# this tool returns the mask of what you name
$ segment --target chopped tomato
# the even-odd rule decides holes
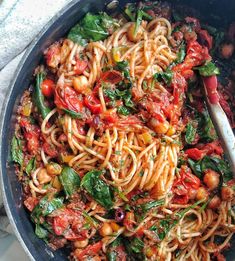
[[[105,110],[107,111],[103,112],[103,118],[105,122],[110,123],[115,123],[118,119],[118,117],[115,109],[108,109],[110,110]]]
[[[98,114],[102,112],[102,107],[100,101],[96,98],[94,94],[90,95],[85,96],[84,101],[84,105],[88,108],[90,109],[93,114]]]
[[[206,47],[201,46],[196,40],[192,40],[194,41],[189,41],[187,45],[187,53],[184,62],[173,67],[173,71],[181,73],[187,80],[191,73],[189,73],[189,70],[192,70],[193,67],[198,66],[202,64],[206,61],[211,59],[211,58],[208,52],[208,48]]]
[[[211,35],[210,36],[207,30],[200,30],[199,32],[199,36],[203,45],[206,45],[204,46],[208,47],[209,51],[212,47],[213,43],[213,39]]]
[[[56,68],[60,62],[61,57],[60,56],[61,48],[59,43],[57,42],[53,44],[46,50],[45,55],[47,65],[53,68]]]
[[[24,202],[24,204],[29,211],[32,212],[36,205],[38,204],[39,200],[38,198],[33,197],[29,196]]]
[[[187,149],[185,152],[186,155],[190,158],[194,160],[198,160],[202,159],[205,155],[205,151],[204,153],[203,151],[198,149],[199,148],[190,148],[192,149]]]
[[[115,70],[111,70],[113,71],[108,71],[103,73],[100,78],[102,80],[100,81],[106,82],[113,83],[111,84],[116,84],[120,82],[123,78],[120,72]]]
[[[198,190],[200,186],[200,179],[193,175],[191,171],[188,167],[183,165],[180,170],[180,177],[176,180],[174,182],[172,189],[173,193],[175,194],[173,199],[174,203],[181,204],[187,204],[192,194],[196,195],[195,194],[194,192]]]
[[[219,102],[219,97],[220,99],[218,92],[217,93],[217,88],[218,84],[216,75],[211,75],[213,76],[203,77],[203,81],[207,91],[207,95],[209,99],[210,103],[215,104]]]
[[[79,75],[83,73],[87,67],[88,65],[88,63],[87,62],[83,60],[78,59],[77,58],[75,67],[74,69],[75,73]]]
[[[174,96],[173,104],[178,105],[180,101],[183,102],[183,96],[185,91],[187,87],[187,82],[186,82],[184,77],[180,74],[176,72],[173,75],[172,83],[173,91],[173,98]]]
[[[42,82],[41,87],[42,94],[44,95],[44,96],[49,98],[53,96],[55,88],[55,83],[50,79],[46,79]]]
[[[219,142],[220,141],[213,141],[213,142],[205,144],[200,144],[197,146],[198,148],[199,149],[206,153],[206,155],[217,154],[217,155],[221,155],[223,154],[223,150]]]
[[[59,235],[63,235],[63,234],[69,227],[69,220],[68,216],[64,215],[59,215],[61,216],[56,216],[53,221],[53,229],[56,235],[61,236]]]
[[[20,126],[23,130],[24,136],[27,142],[26,144],[28,152],[33,155],[36,155],[39,148],[40,129],[36,126],[31,124],[27,118],[21,118],[20,122]]]
[[[81,112],[83,108],[83,103],[74,89],[66,85],[62,91],[60,88],[56,88],[55,93],[55,99],[54,101],[57,107],[61,109],[68,109],[77,112]]]
[[[46,140],[43,144],[43,149],[46,154],[53,158],[57,157],[58,155],[58,151],[55,146],[51,143],[48,143]]]
[[[102,246],[102,241],[100,241],[92,245],[88,245],[87,247],[76,255],[76,257],[78,260],[85,260],[84,257],[87,256],[92,256],[97,255],[100,250],[101,250]],[[76,254],[76,252],[74,253]]]
[[[107,83],[116,84],[120,82],[123,78],[120,72],[115,70],[111,70],[113,71],[108,71],[103,73],[100,78],[95,87],[93,91],[94,94],[97,94],[99,89],[100,88],[102,83]]]

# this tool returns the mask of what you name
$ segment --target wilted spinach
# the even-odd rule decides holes
[[[172,81],[173,76],[173,72],[171,70],[167,69],[165,72],[161,72],[154,74],[154,79],[158,81],[159,82],[163,82],[168,86],[170,86]]]
[[[97,202],[107,209],[111,209],[113,206],[113,194],[110,186],[109,186],[99,177],[102,173],[102,171],[97,170],[93,170],[86,173],[81,182],[81,187],[85,189]]]
[[[86,15],[80,22],[71,29],[68,35],[68,38],[74,42],[75,42],[81,45],[85,45],[86,44],[88,40],[95,41],[103,40],[109,36],[110,29],[112,30],[111,31],[118,25],[115,19],[114,19],[105,13],[103,12],[98,13],[100,14],[94,15],[88,12]]]
[[[64,112],[70,116],[75,119],[83,119],[84,115],[81,113],[66,109],[63,109]]]
[[[73,193],[77,191],[80,186],[80,179],[79,175],[75,172],[75,170],[68,166],[64,166],[62,172],[59,177],[59,179],[61,183],[63,186],[64,191],[67,199],[68,198],[73,194]]]
[[[42,198],[33,210],[31,214],[31,218],[34,223],[40,223],[40,217],[44,217],[50,214],[55,210],[59,208],[63,207],[63,203],[64,199],[63,197],[57,197],[59,198],[54,197],[50,199],[48,195],[46,195],[46,196]]]
[[[194,70],[198,70],[200,75],[203,76],[207,76],[218,75],[220,73],[219,69],[214,63],[210,61],[203,65],[199,67],[194,67]]]
[[[45,228],[38,224],[36,224],[35,231],[35,233],[38,238],[46,240],[49,234],[49,233]]]
[[[11,143],[11,152],[12,160],[16,163],[18,163],[21,167],[23,164],[23,154],[21,140],[19,139],[15,136],[14,136]]]
[[[31,175],[29,174],[36,169],[36,158],[34,157],[30,159],[27,165],[25,170],[27,174],[27,175]]]
[[[185,140],[188,144],[192,144],[194,142],[197,130],[193,125],[192,123],[188,123],[186,126],[186,129]]]

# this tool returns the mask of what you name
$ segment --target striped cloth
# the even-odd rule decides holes
[[[30,43],[40,31],[45,24],[63,7],[72,0],[55,0],[57,1],[45,0],[36,1],[34,0],[0,0],[0,77],[0,112],[3,101],[7,94],[7,89],[16,69],[25,50]],[[0,190],[0,237],[7,235],[11,230],[9,223],[4,210],[3,203]]]

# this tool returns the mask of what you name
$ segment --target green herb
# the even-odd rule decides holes
[[[175,64],[182,63],[184,61],[186,54],[186,47],[184,43],[183,43],[180,48],[178,53],[177,54],[177,58],[174,62]]]
[[[75,172],[75,170],[68,166],[64,166],[62,172],[59,177],[59,179],[61,183],[63,186],[64,191],[67,199],[68,198],[72,195],[72,194],[76,192],[80,186],[80,179],[79,175]]]
[[[204,199],[200,200],[196,202],[192,205],[186,208],[178,213],[176,213],[176,216],[180,219],[178,221],[183,218],[186,213],[190,210],[194,208],[203,202],[205,200],[202,200]]]
[[[213,124],[211,119],[207,110],[205,110],[201,113],[197,112],[195,114],[196,118],[195,119],[198,123],[198,129],[197,131],[199,135],[201,140],[209,141],[213,141],[213,140],[217,139],[217,135]]]
[[[138,9],[137,11],[136,20],[134,32],[134,35],[136,35],[138,31],[140,25],[144,17],[145,18],[148,20],[152,20],[153,18],[152,16],[147,13],[143,10],[142,9]]]
[[[83,119],[83,116],[85,116],[81,113],[66,109],[63,109],[64,112],[73,118],[78,119]]]
[[[188,159],[188,163],[193,172],[197,177],[201,178],[202,176],[201,166],[201,162],[199,161],[196,162],[191,159]]]
[[[115,152],[116,155],[121,155],[121,151],[118,150],[116,151]]]
[[[47,230],[40,225],[38,224],[36,224],[35,231],[36,236],[41,239],[47,239],[47,238],[49,234]]]
[[[54,197],[50,199],[47,194],[46,196],[42,198],[33,210],[31,214],[31,218],[34,223],[40,223],[40,218],[46,216],[50,214],[55,210],[63,207],[63,202],[64,198],[62,197],[54,198],[56,197]]]
[[[128,108],[124,106],[120,106],[120,108],[119,106],[117,110],[119,114],[126,116],[130,114],[131,112],[132,111]]]
[[[127,61],[119,61],[121,62],[116,62],[116,66],[113,68],[122,72],[123,72],[123,76],[128,80],[131,81],[130,73],[129,64]]]
[[[189,123],[186,125],[186,129],[185,140],[188,144],[192,144],[194,142],[196,134],[197,129],[193,127],[195,126],[192,125],[192,123]]]
[[[160,199],[162,200],[152,201],[151,201],[147,203],[142,204],[137,207],[140,207],[144,213],[145,212],[146,212],[155,207],[157,207],[163,205],[165,201],[164,199]]]
[[[173,76],[173,72],[169,70],[164,71],[166,72],[162,72],[154,74],[154,79],[158,81],[159,82],[163,81],[167,86],[171,86],[170,85],[172,81]]]
[[[71,29],[68,35],[68,39],[72,40],[72,41],[81,45],[85,45],[86,44],[88,40],[95,41],[103,40],[107,38],[108,37],[110,33],[109,32],[114,30],[118,24],[117,24],[116,20],[109,16],[106,13],[102,12],[98,13],[100,14],[94,15],[88,12],[86,15],[80,22]]]
[[[33,98],[36,105],[39,111],[42,116],[43,119],[45,119],[48,114],[49,114],[51,110],[45,103],[44,97],[41,90],[41,85],[45,77],[45,74],[43,73],[38,73],[36,76],[36,83],[33,94]]]
[[[144,243],[140,238],[136,237],[131,241],[131,246],[130,246],[132,251],[134,251],[132,252],[139,254],[137,253],[142,253],[143,247],[144,247]]]
[[[34,157],[30,159],[27,165],[25,170],[27,174],[27,175],[31,175],[29,174],[36,169],[36,157]]]
[[[214,63],[210,61],[211,62],[207,62],[205,65],[198,67],[194,67],[194,70],[198,70],[200,75],[203,76],[205,76],[218,75],[220,72],[218,68]]]
[[[90,226],[97,228],[98,224],[86,211],[83,211],[82,214],[85,218],[87,222],[88,222]]]
[[[87,173],[83,178],[81,182],[81,187],[82,187],[100,204],[107,209],[111,209],[113,206],[113,195],[110,186],[109,186],[99,177],[102,173],[102,171],[96,170],[92,170]]]
[[[16,163],[18,163],[21,167],[23,164],[23,157],[24,159],[22,148],[21,140],[19,139],[15,136],[14,136],[11,143],[11,152],[12,160]]]
[[[128,199],[123,192],[118,189],[118,188],[115,187],[113,188],[114,190],[122,200],[126,201],[130,201]]]

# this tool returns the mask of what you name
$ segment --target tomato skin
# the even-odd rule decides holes
[[[110,110],[105,110],[107,111],[103,112],[103,117],[105,122],[109,123],[113,123],[117,122],[118,118],[116,111],[117,110],[112,109],[108,109]]]
[[[89,109],[90,109],[93,114],[100,114],[102,111],[102,107],[100,101],[96,98],[94,94],[90,95],[85,96],[84,101],[84,105]]]
[[[64,215],[59,215],[61,216],[56,216],[53,221],[53,229],[56,235],[60,236],[61,234],[62,236],[65,231],[69,226],[69,222],[68,217]]]
[[[81,112],[83,108],[83,102],[79,99],[78,95],[74,89],[68,86],[65,86],[63,90],[63,92],[58,88],[56,88],[55,93],[55,97],[54,102],[59,109],[68,109],[77,112]]]
[[[29,211],[32,212],[36,205],[38,204],[39,200],[38,198],[33,197],[29,196],[25,201],[24,199],[24,204]]]
[[[74,70],[76,74],[80,75],[84,72],[88,65],[88,64],[87,62],[83,60],[77,59],[76,61],[76,65]]]
[[[42,82],[41,86],[41,90],[43,95],[48,98],[52,97],[54,93],[55,87],[55,83],[50,79],[46,79]]]
[[[101,250],[102,246],[102,241],[100,241],[92,245],[89,245],[83,250],[78,254],[76,256],[77,259],[80,260],[84,260],[84,256],[89,255],[89,256],[93,256],[95,255]],[[76,252],[75,253],[76,255]]]
[[[199,160],[203,158],[205,154],[204,152],[196,148],[190,148],[192,149],[187,149],[185,152],[186,155],[190,158],[194,160]]]
[[[48,155],[53,158],[57,157],[58,156],[58,152],[53,144],[49,144],[49,143],[45,141],[43,144],[43,149],[47,155]]]
[[[201,183],[199,178],[192,174],[191,170],[186,166],[182,165],[180,171],[180,177],[175,181],[174,182],[172,189],[173,193],[175,194],[173,200],[174,203],[181,204],[187,204],[192,195],[196,195],[196,193],[195,193],[199,188]]]
[[[199,37],[201,38],[202,42],[204,42],[210,51],[211,47],[212,49],[213,43],[213,39],[211,35],[210,36],[207,30],[200,30],[199,33]]]
[[[218,93],[217,90],[218,83],[216,75],[211,75],[213,76],[203,77],[203,82],[205,86],[207,91],[207,95],[209,99],[210,103],[215,104],[217,104],[219,102],[219,98],[220,98]]]

